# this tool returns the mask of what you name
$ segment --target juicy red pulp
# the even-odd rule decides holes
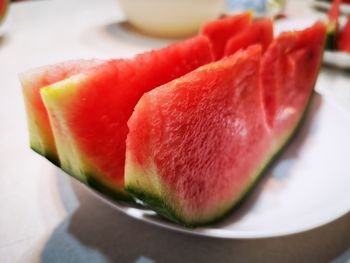
[[[213,61],[213,56],[209,40],[203,36],[196,37],[163,49],[138,55],[133,60],[122,60],[110,61],[90,72],[79,87],[79,98],[71,104],[72,108],[67,110],[70,112],[66,119],[75,140],[88,160],[109,180],[116,182],[119,186],[123,186],[124,176],[125,151],[126,149],[125,142],[128,132],[127,121],[131,115],[137,102],[144,93],[162,84],[166,83],[187,73],[202,65]]]

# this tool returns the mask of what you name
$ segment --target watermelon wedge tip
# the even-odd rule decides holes
[[[204,25],[201,29],[200,34],[207,36],[213,44],[214,55],[216,60],[221,59],[224,55],[226,45],[228,40],[234,36],[247,28],[252,22],[252,12],[245,12],[240,14],[226,17],[209,22]]]
[[[244,49],[252,45],[257,44],[261,44],[263,53],[268,47],[273,39],[273,25],[271,19],[266,18],[255,21],[249,26],[245,29],[238,33],[232,36],[226,43],[225,47],[224,56],[228,56],[233,54],[240,49]]]

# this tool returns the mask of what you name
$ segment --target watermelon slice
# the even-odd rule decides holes
[[[263,53],[266,50],[273,39],[273,27],[271,19],[263,19],[256,21],[250,26],[241,32],[231,37],[227,42],[225,49],[224,56],[228,56],[235,53],[238,50],[242,48],[246,48],[254,44],[261,44]]]
[[[251,23],[251,12],[246,12],[238,15],[223,18],[212,21],[204,25],[201,30],[201,34],[208,36],[213,44],[215,56],[216,60],[217,60],[223,57],[227,41],[233,36],[240,32],[242,30],[246,29]]]
[[[349,15],[346,23],[344,28],[342,30],[339,35],[338,42],[338,50],[345,52],[350,52],[350,15]]]
[[[339,24],[338,20],[340,13],[340,5],[342,1],[343,0],[333,0],[332,6],[328,12],[328,17],[327,34],[326,45],[326,49],[333,50],[335,50],[337,46],[337,38],[339,30]]]
[[[286,126],[282,121],[286,120],[291,121],[292,126],[296,121],[290,116],[294,116],[298,120],[302,111],[292,109],[303,109],[307,102],[315,82],[318,72],[323,49],[322,44],[324,43],[325,25],[319,22],[313,26],[297,33],[293,32],[282,33],[270,46],[267,53],[263,56],[260,76],[260,84],[262,88],[263,99],[265,107],[266,119],[270,127],[282,124]]]
[[[52,131],[47,112],[40,95],[40,89],[43,87],[59,81],[71,76],[85,71],[94,67],[102,62],[98,60],[76,60],[38,68],[21,73],[19,77],[22,85],[22,92],[23,92],[26,109],[30,138],[30,142],[31,148],[55,164],[59,166],[59,160]]]
[[[143,95],[128,122],[129,132],[127,139],[125,178],[125,186],[127,191],[165,217],[186,226],[207,224],[220,218],[242,199],[271,160],[287,142],[300,121],[311,95],[320,64],[326,30],[321,23],[305,31],[283,34],[273,42],[261,60],[259,47],[253,46],[215,63],[206,65],[180,78]],[[277,84],[274,88],[276,94],[274,114],[270,113],[270,104],[264,104],[262,95],[271,83]],[[274,120],[272,128],[266,121],[266,115]],[[270,78],[264,75],[271,72]],[[273,69],[268,71],[265,67]]]
[[[136,104],[143,93],[189,72],[204,64],[213,61],[213,54],[211,44],[208,38],[204,36],[197,37],[175,44],[166,48],[142,54],[130,60],[113,60],[106,62],[90,71],[76,75],[62,81],[41,89],[41,94],[48,112],[53,129],[62,169],[70,174],[100,190],[113,189],[116,193],[115,198],[125,198],[124,187],[125,142],[128,131],[127,121],[131,115]]]

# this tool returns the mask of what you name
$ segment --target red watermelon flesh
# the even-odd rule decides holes
[[[349,15],[346,23],[344,28],[342,30],[339,35],[338,42],[338,49],[341,51],[346,52],[350,52],[350,15]]]
[[[45,157],[57,165],[59,164],[59,160],[52,131],[47,112],[40,95],[40,90],[41,88],[64,79],[68,77],[88,70],[103,62],[99,60],[75,60],[73,61],[69,61],[53,65],[46,66],[30,70],[20,74],[20,78],[26,109],[30,138],[30,144],[32,149]]]
[[[126,189],[162,214],[189,226],[207,222],[226,212],[234,200],[239,200],[242,190],[242,185],[247,185],[253,178],[254,169],[262,163],[265,157],[266,141],[261,139],[267,132],[262,111],[255,111],[261,107],[261,100],[259,94],[258,77],[260,58],[260,47],[252,47],[246,51],[200,68],[185,76],[145,94],[138,103],[133,114],[128,123],[130,131],[127,140]],[[259,131],[260,137],[254,136]],[[240,173],[243,169],[247,174]]]
[[[216,60],[220,59],[223,57],[227,41],[233,36],[245,29],[251,24],[251,12],[247,12],[237,15],[223,18],[212,21],[204,25],[201,30],[201,34],[208,36],[211,41],[213,45]]]
[[[338,20],[340,13],[340,5],[342,1],[343,0],[333,0],[332,5],[328,12],[328,17],[330,21],[334,21],[337,25],[338,24]]]
[[[309,28],[298,32],[289,32],[283,33],[276,39],[272,43],[262,58],[260,74],[260,83],[263,95],[267,122],[272,129],[276,124],[280,125],[289,119],[293,125],[294,121],[291,117],[295,113],[303,113],[297,109],[304,108],[312,91],[319,69],[320,62],[322,58],[323,47],[326,31],[325,25],[319,22]],[[296,114],[295,118],[300,118]]]
[[[185,74],[204,64],[213,61],[213,55],[210,41],[205,36],[199,36],[162,49],[141,54],[130,60],[111,60],[83,74],[77,75],[43,89],[41,93],[50,117],[54,132],[62,168],[75,177],[84,177],[88,183],[106,186],[122,193],[123,198],[125,150],[125,142],[128,131],[127,122],[139,98],[146,92],[158,86]]]
[[[255,46],[237,52],[233,55],[212,64],[206,65],[176,80],[166,84],[145,94],[136,105],[135,110],[128,123],[129,131],[127,142],[125,177],[125,186],[126,190],[162,215],[185,226],[192,226],[210,223],[218,219],[228,212],[242,198],[274,156],[282,149],[297,127],[305,110],[313,89],[321,59],[323,42],[325,37],[325,28],[317,24],[311,28],[300,32],[283,34],[273,42],[261,59],[259,49]],[[277,114],[273,115],[273,127],[267,125],[264,107],[268,113],[271,106],[264,103],[264,92],[270,82],[275,85]],[[277,76],[277,71],[285,81],[273,81]],[[270,80],[263,74],[272,73]],[[274,69],[269,72],[265,67]],[[288,93],[282,98],[283,91]],[[281,65],[284,70],[278,70]],[[314,38],[309,38],[312,33]]]
[[[225,49],[224,55],[227,56],[233,54],[240,49],[244,49],[254,44],[261,44],[263,53],[266,50],[273,39],[273,27],[271,19],[262,19],[257,21],[256,21],[250,26],[241,32],[231,37],[227,42]]]

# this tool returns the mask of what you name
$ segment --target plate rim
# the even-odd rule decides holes
[[[86,190],[102,202],[133,219],[164,229],[174,231],[176,232],[194,236],[221,239],[230,239],[234,240],[239,239],[246,239],[246,240],[271,238],[282,237],[298,234],[324,226],[350,213],[350,210],[346,209],[337,213],[333,213],[329,216],[320,220],[316,223],[307,224],[302,227],[298,227],[283,231],[275,231],[254,233],[230,230],[230,234],[225,234],[228,230],[214,229],[203,231],[200,230],[206,230],[202,227],[194,228],[195,229],[186,228],[171,222],[166,222],[165,218],[163,223],[156,220],[152,220],[146,217],[143,217],[143,211],[147,211],[153,214],[156,213],[147,208],[127,207],[128,210],[124,209],[122,205],[84,184],[82,184]],[[128,212],[129,209],[139,210],[138,214]]]

